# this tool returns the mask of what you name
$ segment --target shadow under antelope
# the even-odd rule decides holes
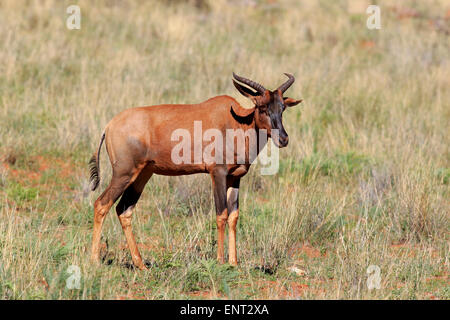
[[[210,173],[215,201],[218,236],[217,258],[220,263],[224,263],[224,236],[226,223],[229,227],[229,263],[237,266],[236,239],[236,226],[239,214],[239,190],[240,180],[248,171],[253,160],[271,137],[277,147],[282,148],[288,145],[288,136],[283,126],[282,115],[286,107],[294,106],[302,101],[282,96],[284,92],[294,83],[295,79],[291,74],[285,74],[289,79],[275,90],[270,91],[254,81],[233,74],[233,82],[238,91],[254,103],[254,107],[250,109],[243,108],[236,100],[228,96],[217,96],[198,104],[171,104],[132,108],[124,111],[115,116],[106,127],[97,150],[92,157],[89,164],[91,175],[92,190],[96,189],[100,182],[99,159],[102,143],[105,142],[112,168],[112,177],[110,183],[94,203],[94,222],[91,257],[94,262],[99,263],[101,229],[105,217],[115,202],[121,197],[116,209],[135,266],[141,269],[146,269],[138,249],[131,227],[132,212],[147,182],[153,174],[173,176],[201,173]],[[194,124],[200,120],[203,129],[212,129],[219,133],[215,138],[221,140],[222,149],[214,150],[213,158],[181,162],[173,160],[173,151],[177,144],[171,136],[174,131],[181,129],[193,136],[194,132]],[[234,149],[235,141],[240,137],[233,137],[232,143],[227,143],[226,138],[229,129],[244,133],[244,150]],[[188,159],[195,155],[196,141],[188,147]],[[208,141],[200,141],[201,146],[205,147]],[[246,132],[254,132],[254,140]],[[251,150],[257,150],[253,158],[250,154]],[[261,130],[265,132],[264,139],[260,135]],[[224,158],[228,161],[216,161]]]

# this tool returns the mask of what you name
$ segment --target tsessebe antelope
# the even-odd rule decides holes
[[[239,205],[238,196],[240,180],[248,171],[252,161],[248,155],[250,149],[259,151],[267,142],[270,136],[279,149],[288,145],[288,136],[282,124],[282,114],[287,107],[295,106],[302,101],[282,96],[295,80],[292,75],[286,74],[289,79],[274,91],[267,90],[262,85],[233,73],[233,82],[238,91],[254,103],[254,108],[250,109],[243,108],[236,100],[228,96],[217,96],[199,104],[185,105],[171,104],[132,108],[119,113],[108,123],[103,134],[97,151],[90,160],[92,190],[96,189],[100,182],[99,163],[100,149],[104,140],[112,167],[112,178],[110,184],[94,203],[94,222],[91,257],[93,261],[98,262],[101,232],[103,221],[113,204],[122,196],[116,208],[117,214],[124,232],[134,265],[142,270],[146,268],[143,262],[135,241],[131,226],[132,212],[147,182],[153,174],[173,176],[200,173],[209,173],[212,179],[218,232],[218,243],[217,258],[220,263],[224,263],[224,235],[226,223],[229,227],[229,263],[237,266],[236,241],[236,225],[239,213]],[[232,151],[233,163],[220,163],[210,160],[191,163],[175,163],[170,155],[177,142],[171,140],[171,133],[180,128],[192,133],[194,129],[194,121],[201,121],[203,129],[212,129],[219,130],[225,138],[227,129],[247,131],[252,130],[258,132],[265,129],[267,134],[265,139],[258,138],[254,141],[245,136],[245,161],[237,161],[239,150],[234,150],[234,140],[231,147],[224,141],[223,159],[228,158]],[[272,130],[278,132],[277,138],[272,136]],[[194,145],[189,151],[194,155]]]

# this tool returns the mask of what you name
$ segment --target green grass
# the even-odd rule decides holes
[[[395,6],[381,0],[382,30],[367,30],[364,1],[255,1],[255,7],[240,1],[98,1],[79,1],[82,15],[82,30],[70,31],[65,26],[67,1],[32,2],[7,0],[0,5],[0,36],[2,40],[0,75],[0,299],[198,299],[221,298],[244,299],[449,299],[449,140],[448,133],[450,92],[448,88],[450,43],[448,36],[425,18],[442,17],[449,7],[443,0],[425,4],[407,0]],[[232,86],[231,77],[233,71],[275,89],[284,79],[283,72],[293,73],[297,80],[285,94],[305,102],[284,112],[283,121],[290,138],[289,147],[280,150],[279,174],[261,177],[257,166],[241,181],[239,222],[237,227],[239,267],[216,263],[216,226],[210,178],[205,175],[178,177],[153,176],[135,210],[132,228],[149,271],[134,270],[114,208],[107,217],[102,231],[102,265],[94,266],[89,259],[93,219],[93,203],[109,182],[111,171],[106,152],[102,150],[100,191],[89,192],[87,161],[97,146],[104,127],[115,114],[129,107],[167,103],[195,103],[223,93],[234,97],[245,106],[251,105]],[[368,265],[378,265],[381,270],[381,290],[368,290],[366,283]],[[73,265],[81,267],[80,289],[67,289],[68,268]],[[416,9],[424,18],[398,18],[403,8]],[[305,274],[290,271],[294,266]]]
[[[16,182],[13,182],[5,189],[7,197],[11,198],[13,201],[21,203],[25,203],[33,200],[38,196],[39,190],[38,188],[32,187],[25,187],[20,184]]]

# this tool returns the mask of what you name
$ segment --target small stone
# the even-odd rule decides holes
[[[294,266],[288,268],[289,271],[294,273],[298,275],[298,276],[302,276],[306,275],[306,271],[298,268]]]

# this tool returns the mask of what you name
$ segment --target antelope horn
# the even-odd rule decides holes
[[[289,79],[278,88],[283,93],[294,83],[295,79],[293,75],[286,73],[284,73]]]
[[[233,72],[233,77],[237,80],[245,84],[259,92],[259,93],[264,94],[264,93],[266,90],[262,85],[251,80],[241,77],[237,75]]]

